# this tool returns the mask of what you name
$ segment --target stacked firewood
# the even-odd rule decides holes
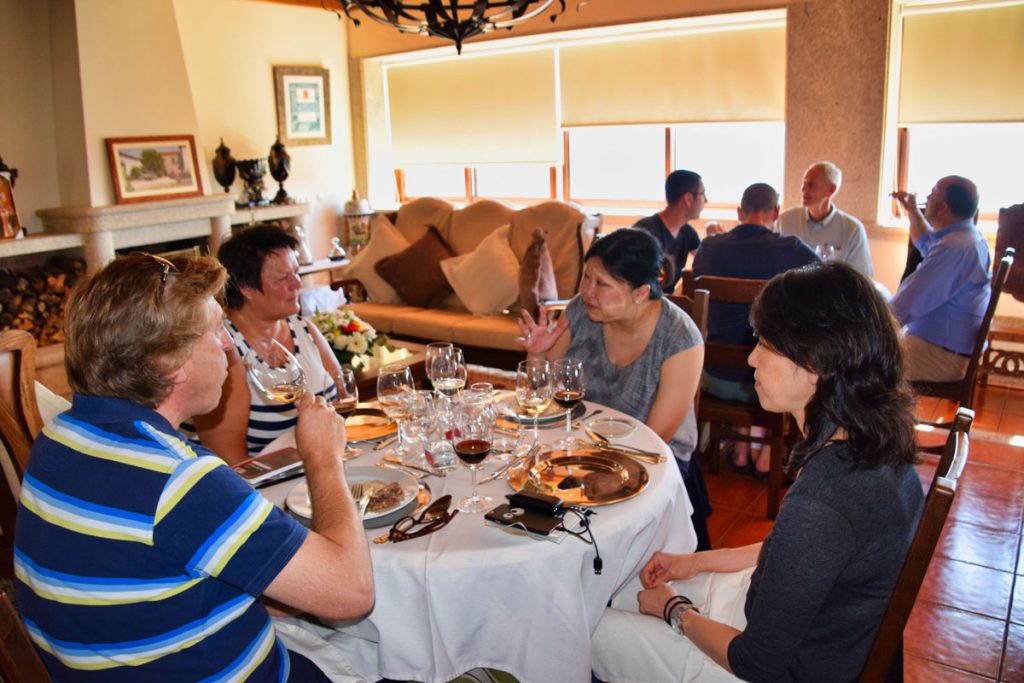
[[[0,269],[0,330],[18,329],[31,332],[40,346],[64,342],[64,310],[75,282],[86,273],[84,260],[57,256],[46,264],[16,271]]]

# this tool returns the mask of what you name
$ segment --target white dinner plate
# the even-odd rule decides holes
[[[636,423],[630,420],[622,418],[597,418],[590,421],[587,426],[591,431],[609,440],[624,438],[634,433],[637,430]]]
[[[402,487],[404,494],[399,504],[392,508],[375,512],[367,512],[363,519],[364,525],[369,528],[375,527],[387,522],[393,515],[396,519],[414,508],[417,500],[418,482],[414,477],[403,471],[371,467],[347,467],[346,478],[349,484],[362,483],[374,481],[384,482],[384,485],[395,482]],[[287,509],[300,518],[311,519],[313,512],[307,497],[308,488],[305,479],[297,484],[287,495],[286,502]]]

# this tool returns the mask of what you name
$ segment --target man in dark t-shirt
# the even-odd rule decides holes
[[[688,255],[700,246],[700,238],[688,221],[698,218],[706,203],[705,187],[700,175],[689,170],[675,170],[667,177],[665,185],[666,207],[661,212],[641,219],[635,223],[634,227],[644,229],[655,237],[661,245],[663,253],[669,261],[669,271],[664,288],[668,293],[674,290],[686,265]]]

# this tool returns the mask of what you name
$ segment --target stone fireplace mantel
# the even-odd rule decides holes
[[[0,243],[0,256],[33,253],[79,246],[83,247],[88,273],[94,272],[115,257],[115,249],[141,246],[149,244],[205,236],[209,236],[211,252],[215,253],[224,236],[230,233],[232,215],[235,210],[233,199],[225,194],[200,197],[98,207],[64,207],[38,210],[37,214],[42,220],[44,234]],[[25,242],[18,251],[5,252],[4,247],[17,242]]]

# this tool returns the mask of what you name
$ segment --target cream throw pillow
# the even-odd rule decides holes
[[[469,311],[475,315],[482,316],[498,314],[517,301],[519,294],[518,281],[519,263],[508,242],[509,226],[505,225],[496,229],[470,253],[443,260],[440,265],[450,285]]]
[[[375,271],[375,266],[379,261],[402,251],[411,244],[402,236],[385,216],[376,216],[371,226],[371,240],[361,252],[354,256],[350,265],[342,271],[342,277],[359,279],[365,286],[370,299],[377,303],[392,304],[402,304],[402,300],[396,291]]]

